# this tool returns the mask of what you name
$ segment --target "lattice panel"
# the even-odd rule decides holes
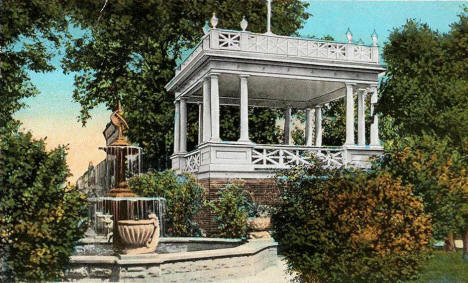
[[[267,168],[271,169],[278,168],[287,168],[299,165],[310,165],[311,163],[309,155],[313,155],[324,162],[326,168],[335,168],[344,166],[343,152],[338,149],[289,149],[269,147],[259,147],[252,150],[252,162],[255,168]]]
[[[198,172],[201,162],[201,157],[200,152],[196,152],[186,156],[184,170],[182,171],[186,172],[190,172],[192,173],[194,172]]]
[[[228,32],[222,32],[220,33],[219,34],[219,48],[222,49],[230,49],[239,50],[240,48],[240,33]]]
[[[369,61],[372,59],[372,55],[371,48],[364,46],[353,46],[352,51],[353,49],[353,59],[359,61]]]

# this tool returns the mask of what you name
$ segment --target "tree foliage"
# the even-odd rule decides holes
[[[173,96],[167,93],[163,87],[173,77],[177,59],[181,57],[183,51],[194,46],[202,36],[202,28],[211,16],[212,12],[216,12],[220,21],[218,27],[238,29],[243,15],[249,22],[249,31],[264,32],[266,13],[265,3],[261,1],[239,1],[235,0],[221,1],[164,1],[160,0],[140,1],[107,1],[105,6],[100,2],[88,0],[71,1],[73,22],[89,31],[88,36],[73,40],[67,47],[67,55],[63,63],[65,70],[79,72],[75,79],[74,99],[82,105],[80,118],[84,123],[90,116],[89,111],[101,102],[109,109],[116,108],[118,99],[122,102],[126,118],[130,125],[129,136],[132,141],[140,144],[156,169],[168,167],[169,157],[172,153],[173,125]],[[304,9],[309,4],[298,1],[278,1],[273,4],[274,19],[271,28],[276,34],[289,35],[297,31],[308,16]],[[272,120],[273,114],[265,114],[260,110],[255,110],[268,121]],[[237,110],[230,115],[223,113],[223,117],[229,118],[239,115]],[[235,127],[231,124],[222,128],[222,133]],[[256,132],[256,123],[252,123],[252,132],[264,133],[263,129]],[[266,123],[258,123],[259,128]],[[268,140],[263,136],[260,140]],[[189,138],[194,140],[196,136]]]
[[[61,1],[57,0],[47,1],[32,1],[21,0],[17,1],[0,1],[0,121],[0,133],[9,130],[14,130],[13,114],[24,106],[22,99],[36,95],[38,91],[29,79],[28,71],[41,72],[51,71],[55,68],[49,63],[53,55],[50,51],[51,47],[57,48],[59,44],[61,32],[65,31],[67,26],[62,11]]]
[[[45,150],[45,140],[34,140],[30,133],[16,133],[1,136],[0,143],[0,248],[4,253],[9,271],[5,275],[9,280],[34,281],[54,280],[59,277],[61,273],[66,267],[77,242],[83,235],[86,229],[87,205],[85,196],[72,187],[63,186],[69,173],[66,163],[66,147],[59,147],[50,151]]]
[[[459,16],[459,21],[453,24],[450,32],[444,34],[431,30],[428,25],[409,20],[402,28],[394,29],[389,38],[389,43],[384,46],[383,58],[387,64],[386,78],[382,81],[381,92],[378,110],[383,115],[391,118],[399,136],[405,136],[431,134],[441,137],[448,137],[450,142],[448,145],[456,148],[466,156],[468,150],[468,88],[468,27],[468,17],[466,8],[464,13]]]
[[[425,249],[431,237],[431,225],[429,217],[425,215],[421,199],[413,195],[411,186],[404,185],[385,171],[368,173],[343,169],[325,169],[322,162],[315,160],[314,165],[287,170],[277,176],[277,183],[281,190],[280,200],[273,215],[273,236],[283,248],[283,252],[292,270],[298,273],[303,282],[396,282],[414,277],[425,257]]]
[[[448,138],[442,139],[436,139],[428,134],[421,137],[405,138],[387,145],[385,155],[379,164],[379,169],[388,171],[396,178],[401,179],[403,184],[413,186],[414,193],[422,198],[424,203],[424,208],[427,214],[431,215],[434,228],[434,237],[440,241],[450,233],[462,234],[468,225],[468,175],[463,156],[456,150],[448,146]]]
[[[168,170],[161,172],[151,172],[133,177],[128,182],[130,188],[138,195],[148,197],[165,197],[167,208],[168,234],[172,236],[200,236],[201,231],[194,219],[195,215],[199,212],[203,205],[205,200],[205,193],[204,189],[197,181],[194,176],[186,173],[181,176],[177,176],[173,171]]]
[[[423,197],[427,211],[433,215],[437,238],[441,238],[444,232],[451,233],[461,229],[468,244],[468,220],[465,206],[459,205],[466,200],[466,172],[459,168],[468,168],[468,74],[468,7],[459,16],[459,20],[451,25],[451,29],[446,35],[430,29],[428,25],[409,20],[403,27],[395,29],[389,37],[389,43],[385,45],[383,57],[387,64],[387,77],[382,81],[381,96],[377,110],[384,115],[384,136],[394,139],[387,147],[395,160],[385,162],[387,166],[407,183],[414,184],[418,194]],[[464,252],[468,259],[468,248]],[[407,140],[399,142],[402,136]],[[465,184],[457,183],[464,180]]]

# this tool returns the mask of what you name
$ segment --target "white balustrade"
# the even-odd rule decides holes
[[[217,171],[236,170],[253,172],[256,170],[266,170],[285,169],[297,166],[312,165],[312,156],[323,162],[325,168],[338,168],[343,167],[370,168],[370,158],[382,154],[382,148],[365,148],[357,146],[349,148],[339,147],[330,147],[274,145],[265,145],[253,144],[249,145],[223,142],[224,143],[216,143],[190,152],[182,156],[183,162],[181,168],[181,172],[200,173],[200,166],[210,165],[211,170]],[[208,159],[201,160],[202,152],[207,153],[211,152],[213,154],[207,154]],[[244,155],[249,158],[243,159]]]
[[[325,41],[276,35],[274,34],[260,34],[242,31],[234,31],[219,29],[211,29],[202,39],[200,43],[184,61],[176,68],[176,73],[178,73],[191,63],[202,51],[217,50],[228,50],[286,56],[304,58],[312,58],[359,62],[374,63],[379,64],[379,55],[377,45],[373,46],[359,45],[351,43],[340,43]]]
[[[301,147],[255,146],[252,151],[252,162],[255,169],[280,169],[287,168],[299,165],[311,165],[311,160],[310,156],[314,156],[325,163],[325,168],[337,168],[345,165],[345,161],[343,156],[343,152],[341,148],[311,147]]]

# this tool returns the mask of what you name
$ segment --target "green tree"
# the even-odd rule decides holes
[[[20,0],[0,2],[0,139],[0,255],[7,266],[7,272],[3,275],[6,282],[17,281],[40,281],[57,279],[64,269],[78,239],[82,237],[85,228],[86,203],[84,197],[74,189],[64,186],[68,172],[65,160],[67,150],[63,147],[46,152],[44,140],[34,140],[30,133],[22,133],[18,131],[20,122],[13,120],[13,113],[25,106],[21,100],[38,94],[37,90],[30,80],[28,72],[47,72],[55,68],[49,63],[67,26],[63,8],[64,1],[54,0],[48,1],[42,0],[33,1]]]
[[[445,232],[449,233],[462,230],[468,244],[468,219],[458,204],[465,198],[448,198],[449,192],[456,188],[460,191],[467,191],[466,185],[461,187],[441,185],[440,179],[448,174],[440,168],[450,167],[452,178],[463,178],[464,172],[457,167],[468,168],[468,104],[468,8],[459,15],[459,20],[451,25],[451,29],[446,35],[430,29],[428,25],[409,20],[403,27],[395,29],[390,35],[388,44],[384,46],[383,58],[387,64],[387,74],[381,85],[381,96],[377,110],[382,114],[386,125],[384,135],[395,139],[388,144],[390,152],[402,151],[401,143],[397,142],[402,137],[413,141],[413,145],[405,145],[417,151],[410,154],[419,154],[414,160],[418,165],[421,159],[429,163],[423,165],[423,172],[411,165],[401,166],[401,161],[395,160],[388,165],[404,180],[413,184],[424,200],[427,212],[431,213],[436,221],[436,235]],[[452,199],[454,203],[447,203],[433,196],[446,194],[447,200]],[[458,166],[449,165],[456,159]],[[450,215],[456,216],[456,218],[446,217]],[[468,248],[465,252],[468,259]],[[465,227],[459,227],[464,223]]]
[[[247,1],[230,0],[226,1],[165,1],[159,0],[143,1],[109,1],[104,5],[100,2],[88,0],[70,1],[72,21],[89,32],[87,36],[72,41],[67,47],[67,54],[63,64],[66,71],[76,71],[74,98],[82,107],[80,118],[84,123],[90,116],[89,111],[101,102],[109,109],[114,109],[120,99],[125,110],[126,119],[131,126],[128,134],[131,140],[138,143],[144,148],[147,158],[151,161],[154,168],[166,168],[172,151],[173,127],[173,96],[167,93],[163,87],[173,77],[177,59],[181,57],[183,51],[194,46],[203,35],[202,28],[211,16],[212,12],[216,12],[220,20],[219,27],[239,29],[239,23],[244,15],[249,20],[249,31],[265,32],[266,6],[264,2],[251,0]],[[306,3],[298,1],[278,1],[273,4],[274,19],[272,23],[272,29],[276,34],[290,35],[295,33],[309,16],[305,11]],[[260,110],[254,110],[259,113],[259,117],[266,116],[266,120],[273,124],[274,114],[266,114]],[[256,131],[257,123],[252,123],[252,133],[268,132],[263,129]],[[229,136],[225,131],[235,127],[231,125],[222,127],[222,132]],[[238,110],[230,115],[223,113],[224,118],[238,116]],[[266,136],[258,139],[269,141],[271,137]],[[188,139],[193,141],[197,136],[193,135]],[[258,123],[258,127],[264,127],[265,123]]]
[[[43,72],[55,70],[50,61],[53,55],[50,51],[59,46],[61,34],[67,27],[61,4],[63,1],[56,0],[48,1],[32,1],[21,0],[17,1],[0,1],[0,122],[0,132],[15,130],[15,123],[12,117],[15,112],[25,106],[21,100],[38,94],[37,90],[30,80],[28,71]]]
[[[466,155],[468,151],[468,91],[468,72],[466,67],[468,63],[468,17],[466,9],[459,17],[459,21],[453,24],[451,31],[444,35],[432,30],[425,24],[409,21],[401,28],[395,29],[390,35],[388,44],[384,46],[383,58],[387,64],[387,71],[386,76],[381,85],[381,95],[378,107],[378,111],[385,116],[391,118],[393,125],[399,136],[422,135],[426,133],[441,137],[449,137],[450,145]]]
[[[15,133],[1,136],[0,142],[0,251],[3,251],[9,271],[4,276],[5,282],[16,281],[48,281],[57,279],[65,269],[75,246],[86,230],[87,204],[85,196],[72,187],[64,186],[69,172],[66,162],[66,147],[59,147],[50,151],[45,150],[45,140],[33,140],[31,133]]]

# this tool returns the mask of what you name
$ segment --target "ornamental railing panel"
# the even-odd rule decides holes
[[[193,173],[198,172],[201,162],[201,155],[199,151],[197,150],[198,151],[191,152],[184,156],[185,158],[185,164],[183,170],[184,172],[188,172]]]
[[[219,32],[219,41],[218,39],[219,46],[217,46],[221,49],[240,50],[240,33],[236,32],[222,31],[223,32]]]
[[[288,168],[300,165],[310,165],[312,155],[321,160],[326,168],[336,168],[344,166],[345,162],[342,148],[336,148],[316,147],[312,148],[300,147],[288,147],[280,146],[282,147],[268,146],[255,146],[252,151],[252,162],[255,169],[279,169]]]

